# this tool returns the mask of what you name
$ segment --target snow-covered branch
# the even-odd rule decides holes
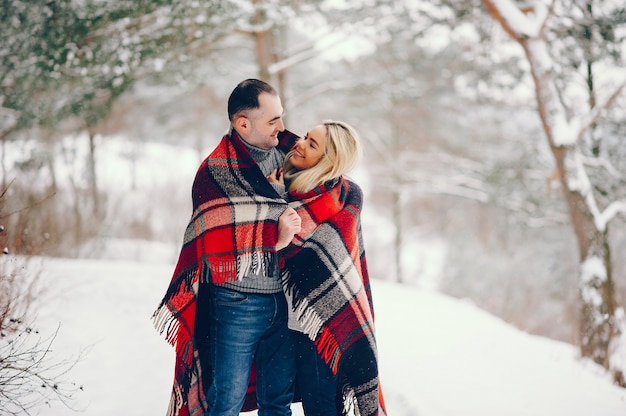
[[[607,225],[614,217],[620,213],[626,213],[626,201],[621,200],[612,202],[604,211],[601,211],[593,193],[591,183],[584,167],[584,159],[580,153],[576,151],[575,156],[576,172],[577,176],[576,180],[570,181],[570,190],[576,190],[582,195],[589,210],[593,217],[594,224],[597,230],[601,232],[605,231]]]
[[[605,110],[610,107],[619,96],[622,92],[626,86],[626,78],[625,78],[610,97],[602,104],[595,107],[593,109],[584,119],[581,124],[580,129],[577,136],[577,141],[580,141],[589,128],[597,121]]]
[[[596,223],[600,229],[604,230],[609,222],[620,213],[626,214],[626,200],[619,200],[611,203],[603,212],[599,214],[598,218],[596,219]],[[602,228],[600,228],[601,224]]]
[[[315,48],[315,44],[310,44],[308,47],[304,48],[280,61],[270,65],[268,69],[270,74],[275,74],[285,70],[297,64],[308,60],[320,55],[321,52]],[[333,38],[325,44],[325,48],[328,49],[343,42],[349,37],[345,34]],[[323,37],[328,40],[331,36],[327,36]]]
[[[313,58],[319,54],[320,52],[312,48],[288,57],[280,61],[270,65],[268,68],[269,74],[275,74],[285,70],[301,62],[303,62]]]
[[[237,26],[237,32],[245,34],[263,33],[271,30],[274,26],[275,22],[268,20],[260,23],[252,23],[240,21]]]
[[[521,10],[512,0],[484,0],[484,3],[494,17],[499,21],[506,32],[514,39],[518,41],[528,38],[535,38],[539,37],[550,14],[551,7],[543,1],[536,1],[530,12],[526,12],[526,10]]]
[[[614,167],[612,163],[608,160],[603,158],[595,157],[588,157],[582,156],[584,165],[595,167],[599,167],[604,169],[612,176],[617,179],[622,178],[622,173]]]
[[[332,80],[316,84],[312,87],[300,93],[289,98],[287,102],[287,109],[289,110],[297,107],[308,101],[329,91],[348,90],[354,87],[353,83],[349,81],[337,80]],[[372,140],[372,143],[384,143],[384,141],[377,137],[376,140]],[[389,154],[386,150],[383,154]]]
[[[143,30],[149,32],[153,32],[166,29],[169,18],[173,10],[169,7],[160,7],[150,13],[143,14],[134,18],[127,18],[112,22],[90,33],[88,37],[85,39],[87,44],[98,42],[104,39],[118,38],[122,35],[134,30]]]

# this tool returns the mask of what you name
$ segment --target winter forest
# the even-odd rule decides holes
[[[604,370],[611,384],[626,388],[626,67],[626,7],[622,0],[407,0],[151,0],[53,0],[47,1],[3,0],[0,15],[0,239],[4,255],[0,259],[0,415],[30,414],[44,402],[69,400],[77,386],[61,389],[56,379],[70,376],[80,358],[67,358],[53,346],[64,345],[62,321],[53,335],[38,336],[40,312],[46,308],[45,274],[48,262],[118,259],[151,263],[137,246],[159,247],[159,261],[171,265],[176,259],[191,207],[190,188],[196,168],[228,129],[227,96],[239,81],[252,77],[266,80],[280,92],[286,128],[300,135],[325,119],[345,120],[357,129],[364,144],[364,160],[353,176],[365,191],[363,226],[370,276],[377,280],[465,300],[521,331],[571,345],[580,357]],[[157,297],[146,301],[156,307]]]

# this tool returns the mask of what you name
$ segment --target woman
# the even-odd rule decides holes
[[[290,325],[296,339],[298,391],[301,397],[305,414],[331,416],[347,413],[353,405],[357,407],[359,415],[385,415],[385,409],[378,381],[377,355],[373,324],[374,319],[369,281],[361,232],[360,213],[362,202],[362,192],[358,185],[343,176],[357,165],[361,154],[357,133],[345,122],[327,121],[314,128],[298,140],[286,157],[283,170],[272,174],[268,179],[275,184],[284,183],[290,204],[302,218],[301,232],[294,236],[291,245],[281,251],[281,275],[291,307]]]

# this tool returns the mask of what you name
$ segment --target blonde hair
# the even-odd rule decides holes
[[[308,169],[299,172],[293,181],[289,186],[289,190],[301,193],[307,192],[319,185],[328,181],[339,177],[354,169],[360,160],[362,155],[362,150],[359,141],[359,137],[356,131],[349,124],[340,121],[326,120],[322,124],[326,129],[326,142],[325,153],[316,165]],[[286,159],[288,162],[294,151],[292,149],[287,155]]]

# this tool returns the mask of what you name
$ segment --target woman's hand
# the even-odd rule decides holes
[[[276,249],[277,251],[288,246],[293,238],[295,234],[299,233],[301,229],[301,218],[292,207],[288,207],[279,218],[278,223],[278,234],[279,232],[278,240],[276,244]]]
[[[267,176],[267,180],[271,183],[284,184],[283,170],[282,168],[280,169],[275,169],[275,170],[271,172],[269,176]]]

